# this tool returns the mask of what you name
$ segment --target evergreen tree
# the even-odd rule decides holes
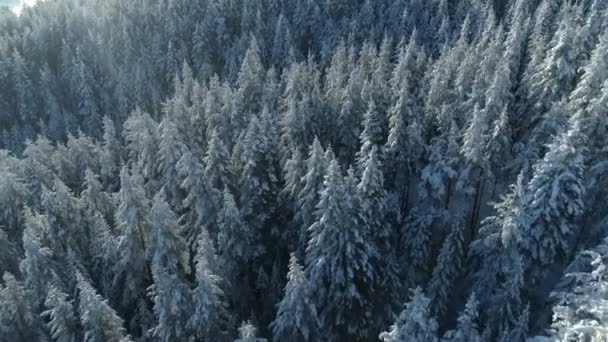
[[[442,341],[449,342],[481,342],[481,337],[478,330],[478,303],[474,292],[468,299],[463,312],[461,314],[458,319],[458,323],[456,329],[447,332],[442,339]]]
[[[420,288],[416,288],[412,293],[411,300],[405,305],[405,309],[400,313],[395,323],[391,326],[389,331],[380,334],[380,339],[385,342],[426,341],[438,341],[438,325],[434,317],[431,316],[430,309],[430,301],[425,297]]]
[[[324,151],[319,141],[316,137],[309,150],[309,155],[306,161],[306,172],[302,179],[302,188],[299,192],[297,199],[298,210],[296,210],[295,218],[296,224],[299,224],[301,228],[298,235],[298,243],[300,247],[307,242],[309,237],[308,229],[315,219],[314,213],[315,207],[319,201],[320,195],[323,185],[323,180],[327,165],[327,163],[324,158]]]
[[[48,326],[51,333],[51,337],[57,342],[74,342],[78,341],[80,328],[78,319],[75,314],[74,306],[72,301],[68,300],[68,296],[55,286],[50,285],[45,304],[48,310],[43,312],[42,315],[49,318]]]
[[[535,168],[533,177],[526,190],[528,195],[524,204],[530,223],[524,227],[519,242],[520,247],[531,260],[535,267],[542,267],[568,256],[570,252],[569,237],[578,231],[576,220],[583,212],[583,201],[585,188],[582,182],[584,169],[584,147],[580,147],[574,144],[579,133],[577,126],[568,132],[557,137],[553,143],[548,146],[549,150],[545,156]]]
[[[103,299],[81,274],[77,273],[78,290],[80,319],[83,329],[83,341],[90,342],[113,341],[120,342],[131,341],[130,337],[126,335],[126,331],[123,325],[123,321],[111,307],[106,300]]]
[[[257,330],[258,329],[249,322],[243,322],[241,326],[238,330],[239,330],[239,338],[235,339],[235,342],[266,342],[267,340],[265,339],[256,337]]]
[[[112,190],[116,189],[115,179],[121,166],[123,153],[121,142],[119,141],[113,121],[106,115],[103,119],[103,141],[100,153],[101,176],[103,183],[108,189]]]
[[[181,187],[186,193],[182,206],[190,210],[185,214],[186,222],[191,228],[189,235],[189,240],[196,237],[197,233],[203,225],[215,229],[216,214],[220,206],[221,193],[210,184],[209,179],[205,173],[205,169],[192,153],[186,151],[176,165],[179,174],[183,179]]]
[[[331,159],[324,181],[324,189],[317,207],[316,220],[309,229],[311,235],[306,252],[306,268],[305,273],[310,282],[312,297],[321,322],[326,340],[333,341],[349,338],[360,340],[367,336],[369,327],[362,322],[371,318],[371,298],[369,297],[374,281],[373,267],[371,263],[377,252],[373,244],[369,239],[369,232],[366,227],[361,226],[353,214],[357,204],[348,179],[344,179],[336,160]]]
[[[284,297],[278,305],[277,314],[275,319],[271,325],[274,341],[311,341],[319,336],[319,323],[316,310],[309,295],[309,285],[303,270],[296,256],[292,253],[290,257],[289,271],[287,275],[288,280],[284,292]]]
[[[167,115],[161,123],[159,127],[160,135],[160,140],[158,154],[158,173],[160,177],[162,190],[167,196],[170,203],[175,207],[180,203],[181,199],[178,171],[176,166],[185,151],[185,147],[180,140],[176,123]]]
[[[456,224],[446,238],[440,250],[436,265],[433,271],[428,287],[429,298],[432,304],[433,311],[437,317],[444,317],[449,304],[450,293],[453,291],[453,285],[458,278],[462,270],[465,251],[463,246],[465,229],[463,224]]]
[[[228,318],[225,306],[223,301],[224,297],[224,293],[221,288],[222,278],[215,273],[219,268],[213,244],[206,230],[202,230],[198,239],[197,246],[197,251],[195,257],[195,264],[196,286],[192,291],[194,307],[193,312],[188,321],[188,328],[195,330],[195,336],[200,339],[217,339],[224,334],[225,325]]]
[[[43,245],[43,238],[46,233],[45,230],[49,228],[48,223],[45,218],[30,212],[26,212],[25,218],[26,222],[26,227],[23,233],[23,243],[24,257],[20,265],[21,272],[24,276],[24,284],[29,293],[36,308],[41,307],[47,295],[48,289],[48,284],[52,279],[54,270],[53,255],[52,251],[47,247]]]
[[[149,277],[147,262],[147,246],[150,239],[150,214],[149,202],[145,195],[145,191],[143,187],[143,181],[140,175],[136,173],[130,174],[125,165],[120,174],[121,189],[117,194],[118,207],[114,218],[121,236],[119,239],[117,252],[118,256],[114,271],[113,288],[122,290],[117,292],[120,296],[120,304],[125,309],[129,308],[135,301],[143,295],[143,287]]]
[[[566,17],[562,23],[553,40],[551,49],[550,49],[541,69],[540,67],[538,72],[530,76],[530,89],[529,91],[530,101],[534,106],[543,110],[547,110],[555,100],[558,100],[569,93],[572,89],[576,73],[575,65],[574,24],[571,17]]]
[[[129,152],[130,161],[136,165],[144,178],[150,181],[156,179],[157,173],[157,155],[159,143],[158,132],[158,124],[152,119],[148,113],[145,113],[137,108],[131,115],[124,125],[125,134],[125,138]]]
[[[0,284],[0,331],[4,339],[18,341],[33,341],[40,340],[45,338],[41,323],[38,318],[33,300],[21,282],[17,281],[13,275],[6,272],[3,276],[3,284]]]

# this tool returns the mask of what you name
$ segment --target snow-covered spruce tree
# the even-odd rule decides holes
[[[432,233],[433,225],[441,215],[437,210],[414,207],[405,219],[401,228],[401,234],[399,244],[399,248],[408,251],[401,254],[399,260],[402,270],[403,277],[402,281],[409,286],[420,284],[422,280],[426,278],[429,266]]]
[[[260,235],[266,230],[270,230],[267,225],[276,211],[276,196],[278,192],[278,165],[275,157],[276,137],[272,134],[274,130],[266,116],[270,115],[265,108],[266,113],[265,117],[259,119],[255,117],[251,119],[245,138],[245,149],[242,157],[243,168],[239,181],[239,202],[243,219]]]
[[[68,295],[61,291],[58,287],[51,285],[48,292],[45,302],[46,310],[41,314],[49,319],[47,325],[53,339],[57,342],[75,342],[79,340],[80,336],[80,322],[76,316],[73,301],[68,299]]]
[[[315,139],[309,150],[309,155],[307,159],[305,168],[306,172],[302,179],[302,187],[297,196],[297,208],[294,219],[295,223],[300,227],[298,234],[298,250],[302,255],[309,238],[308,228],[311,226],[315,219],[315,206],[319,203],[320,193],[323,187],[323,181],[327,166],[327,162],[324,158],[324,151],[318,138]]]
[[[2,338],[8,341],[32,341],[43,340],[46,338],[42,323],[39,318],[32,299],[25,287],[10,273],[3,274],[3,284],[0,284],[0,331]]]
[[[47,295],[49,282],[52,280],[55,266],[53,260],[53,254],[51,250],[43,244],[43,238],[49,228],[46,218],[27,210],[25,214],[25,223],[26,227],[23,233],[23,243],[24,257],[20,264],[20,269],[24,279],[24,285],[29,292],[36,309],[41,308]]]
[[[360,180],[357,186],[358,208],[360,223],[368,233],[381,257],[373,260],[373,266],[376,273],[376,282],[374,302],[377,309],[381,311],[379,315],[379,324],[384,324],[383,318],[392,315],[392,304],[398,302],[398,294],[401,289],[401,284],[398,278],[399,270],[396,252],[393,247],[392,242],[397,235],[392,224],[392,219],[389,212],[388,196],[384,186],[384,179],[380,157],[379,146],[374,144],[367,161]]]
[[[260,57],[260,49],[256,37],[251,34],[250,44],[242,61],[241,68],[238,74],[238,78],[236,83],[238,88],[235,94],[236,99],[234,113],[231,119],[233,127],[237,129],[245,129],[248,121],[252,114],[259,113],[262,109],[261,102],[264,76],[264,72]]]
[[[582,111],[586,111],[591,101],[599,95],[603,83],[606,79],[608,74],[608,31],[605,31],[601,36],[599,41],[592,53],[590,58],[583,68],[583,73],[578,82],[575,88],[570,94],[569,99],[572,112]]]
[[[151,181],[156,180],[157,176],[157,158],[159,142],[158,123],[147,113],[138,108],[132,114],[124,125],[124,134],[127,145],[130,164],[136,166],[140,171],[142,175],[146,180]]]
[[[96,174],[89,169],[85,170],[85,175],[83,183],[84,188],[80,194],[80,198],[83,208],[86,212],[86,217],[82,219],[86,221],[92,217],[95,213],[99,213],[109,220],[113,217],[115,210],[115,206],[112,199],[112,195],[104,190],[102,185],[100,182],[100,176]]]
[[[309,227],[310,238],[306,252],[306,263],[305,274],[310,283],[311,294],[320,319],[324,340],[333,341],[351,340],[355,341],[364,340],[371,332],[368,323],[370,319],[372,304],[371,291],[375,281],[371,262],[377,253],[367,228],[359,223],[354,214],[357,206],[355,194],[342,174],[337,161],[333,158],[330,162],[324,181],[324,186],[316,213],[317,220]]]
[[[2,226],[6,232],[12,236],[19,236],[23,215],[23,210],[28,193],[27,187],[33,183],[33,179],[26,183],[18,174],[0,167],[0,191],[3,195],[0,198],[0,206],[3,208],[0,211],[0,226]],[[9,164],[2,159],[1,164],[7,165]],[[31,195],[35,195],[33,192]]]
[[[536,73],[530,75],[530,82],[528,95],[530,104],[542,111],[548,110],[553,102],[567,96],[572,89],[576,74],[575,63],[576,54],[575,39],[575,30],[572,16],[566,16],[562,22],[551,43],[551,47],[546,58]]]
[[[266,342],[267,340],[263,338],[258,338],[257,335],[257,328],[248,321],[242,323],[238,330],[239,332],[239,338],[235,339],[234,342]]]
[[[160,133],[160,137],[158,155],[157,171],[159,175],[161,190],[167,195],[167,199],[175,209],[180,205],[183,196],[180,187],[180,180],[178,175],[177,164],[180,159],[185,152],[186,148],[180,139],[177,125],[172,117],[167,116],[161,122],[158,129]]]
[[[315,307],[310,296],[310,288],[302,267],[293,252],[290,257],[289,271],[287,275],[288,280],[285,287],[283,299],[278,305],[276,317],[271,325],[274,341],[313,341],[319,337],[319,321]]]
[[[194,337],[194,333],[187,329],[188,320],[193,310],[191,292],[185,277],[189,270],[189,257],[185,242],[178,234],[178,226],[177,219],[167,203],[162,192],[154,197],[154,203],[152,207],[152,219],[153,237],[150,244],[149,250],[152,255],[152,262],[151,266],[154,282],[153,289],[154,311],[158,323],[151,334],[162,341],[187,340]]]
[[[77,275],[80,321],[82,325],[83,333],[83,341],[88,342],[98,342],[111,341],[122,342],[131,341],[131,339],[126,333],[123,321],[103,297],[98,294],[96,290],[92,287],[82,275],[78,273]]]
[[[578,258],[584,260],[584,267],[577,268],[566,274],[565,280],[573,285],[552,294],[556,302],[553,311],[552,335],[556,338],[563,341],[578,340],[603,341],[608,336],[607,321],[608,320],[606,302],[608,291],[606,287],[607,272],[605,262],[608,251],[606,241],[603,241],[597,248],[579,253]],[[587,266],[591,269],[586,270]]]
[[[460,314],[456,328],[445,333],[442,339],[442,342],[481,342],[481,337],[479,332],[478,319],[478,306],[479,304],[474,293],[469,296],[469,298],[462,313]]]
[[[182,218],[182,222],[190,227],[190,231],[187,234],[188,241],[191,242],[195,240],[203,224],[217,235],[217,229],[216,225],[218,211],[221,206],[221,192],[212,186],[209,177],[206,175],[204,166],[198,161],[193,153],[186,151],[177,163],[177,168],[179,176],[183,179],[181,186],[186,195],[180,207],[187,210]]]
[[[230,155],[227,147],[216,129],[213,129],[209,138],[208,144],[205,156],[203,160],[204,164],[205,175],[211,185],[217,189],[220,190],[227,186],[229,187],[233,186],[234,178],[230,165]]]
[[[500,203],[494,205],[495,215],[485,218],[481,225],[478,238],[471,245],[471,252],[478,265],[477,270],[473,275],[475,293],[480,295],[480,315],[488,322],[483,335],[496,338],[510,332],[517,324],[520,313],[523,309],[523,295],[525,264],[517,244],[520,235],[525,227],[529,225],[528,216],[525,210],[526,168],[520,174],[508,194],[503,197]]]
[[[465,254],[464,238],[465,230],[464,224],[460,223],[456,223],[443,243],[427,289],[428,297],[432,304],[432,311],[437,318],[443,318],[447,310],[453,289],[455,283],[462,271]]]
[[[117,261],[114,265],[114,271],[113,288],[121,291],[114,291],[123,310],[127,310],[140,298],[144,295],[145,285],[150,278],[149,269],[147,262],[148,243],[150,239],[150,205],[145,193],[142,177],[136,172],[129,174],[128,168],[124,165],[120,175],[120,190],[116,196],[118,207],[114,217],[120,235],[117,252]]]
[[[363,126],[364,128],[360,136],[361,148],[356,156],[357,160],[358,170],[362,171],[367,160],[369,159],[371,151],[374,145],[381,146],[384,142],[384,132],[382,126],[383,119],[377,109],[375,103],[372,99],[368,104],[368,108],[364,115],[364,122]]]
[[[539,280],[548,265],[558,262],[564,262],[570,257],[571,249],[570,237],[578,232],[577,219],[584,211],[583,200],[585,193],[585,187],[583,181],[585,147],[578,145],[577,140],[580,136],[580,128],[576,125],[571,130],[556,137],[555,141],[548,146],[548,152],[535,168],[533,177],[528,184],[524,201],[524,209],[529,218],[529,224],[522,226],[522,230],[519,236],[518,244],[523,253],[527,256],[533,283]]]
[[[380,339],[384,342],[404,342],[408,341],[417,342],[431,342],[438,341],[438,325],[436,320],[431,314],[430,301],[424,295],[421,288],[417,287],[412,293],[410,301],[404,305],[405,307],[389,330],[380,334]]]
[[[199,235],[197,242],[197,249],[195,257],[195,266],[196,286],[192,291],[192,297],[194,309],[188,321],[188,329],[192,329],[195,336],[200,339],[208,340],[212,339],[219,340],[226,338],[227,329],[226,325],[230,323],[224,300],[224,293],[221,287],[223,279],[215,273],[220,269],[220,267],[213,243],[207,231],[204,228]]]
[[[103,119],[103,141],[100,152],[101,178],[106,189],[112,191],[117,189],[116,175],[119,173],[119,170],[123,161],[123,146],[118,138],[114,122],[106,115]]]
[[[233,197],[229,190],[226,187],[223,194],[223,204],[218,215],[218,252],[223,271],[224,271],[229,281],[236,280],[236,277],[239,272],[239,265],[243,265],[259,252],[254,244],[255,238],[255,233],[247,224],[242,221],[242,217]]]
[[[189,251],[184,240],[179,234],[180,229],[177,218],[166,200],[164,192],[161,192],[155,196],[151,210],[151,214],[150,221],[152,230],[151,234],[150,245],[147,250],[148,255],[152,257],[152,269],[161,267],[172,273],[181,274],[186,274],[190,273],[189,260]]]

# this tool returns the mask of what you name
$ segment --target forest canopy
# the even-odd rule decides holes
[[[557,341],[608,341],[608,225],[608,27],[607,3],[603,0],[354,0],[46,0],[15,14],[0,8],[0,341],[326,341],[331,342],[522,341],[535,336]]]

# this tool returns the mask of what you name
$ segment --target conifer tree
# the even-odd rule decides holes
[[[285,287],[283,299],[278,305],[276,317],[271,326],[273,330],[273,341],[311,341],[319,336],[319,322],[316,310],[309,295],[309,285],[303,270],[296,256],[292,253],[290,257],[289,271],[287,275],[288,280]]]
[[[178,162],[177,167],[178,173],[183,180],[180,187],[187,193],[181,206],[189,210],[185,215],[186,222],[191,228],[188,239],[195,238],[200,228],[204,225],[215,231],[216,214],[221,204],[221,193],[211,185],[208,177],[205,173],[205,168],[196,158],[191,152],[185,152]]]
[[[194,307],[192,314],[188,321],[188,328],[193,329],[196,337],[200,339],[214,339],[219,338],[225,334],[226,319],[229,319],[224,303],[224,293],[221,287],[223,279],[215,273],[221,267],[217,263],[217,256],[208,232],[206,230],[202,230],[197,242],[197,249],[195,257],[195,264],[196,286],[192,292]]]
[[[577,232],[576,219],[583,213],[584,207],[583,200],[585,192],[585,188],[582,182],[584,169],[584,147],[575,144],[579,130],[575,127],[569,131],[559,136],[548,146],[549,150],[545,156],[535,168],[533,177],[526,190],[527,196],[524,203],[530,224],[525,226],[520,236],[519,244],[521,249],[531,260],[536,270],[568,256],[570,252],[569,237]]]
[[[42,315],[48,317],[49,321],[47,324],[51,333],[51,337],[57,342],[74,342],[78,341],[80,328],[78,318],[76,317],[73,302],[74,301],[68,300],[68,295],[52,284],[49,289],[45,303],[47,310],[42,313]]]
[[[177,167],[176,166],[186,149],[179,137],[177,126],[173,119],[167,115],[159,125],[160,137],[158,156],[158,173],[160,177],[162,190],[167,196],[168,201],[175,207],[180,203],[181,199],[180,187]]]
[[[437,317],[444,317],[449,304],[450,294],[453,290],[453,286],[462,270],[464,256],[464,234],[465,230],[463,224],[458,224],[453,226],[452,230],[446,238],[440,250],[436,265],[434,269],[429,283],[427,292],[432,305],[433,311]]]
[[[268,340],[261,338],[256,337],[257,332],[257,328],[249,322],[243,322],[241,326],[240,326],[238,330],[239,332],[239,338],[236,339],[235,342],[265,342]]]
[[[465,306],[464,310],[459,317],[456,329],[447,332],[441,340],[445,342],[481,342],[481,337],[478,328],[478,303],[474,292],[470,296]]]
[[[438,341],[438,325],[435,319],[431,314],[430,301],[424,295],[420,288],[416,288],[412,293],[411,300],[406,304],[404,309],[399,315],[395,323],[391,326],[389,331],[380,334],[380,339],[385,342],[426,341]]]
[[[311,235],[306,252],[306,277],[310,280],[311,291],[324,333],[324,338],[329,341],[334,341],[349,337],[356,341],[362,339],[369,334],[368,326],[360,321],[370,319],[371,300],[369,296],[374,280],[373,268],[371,261],[378,253],[369,238],[369,232],[366,227],[360,225],[353,215],[356,208],[354,186],[350,186],[348,178],[344,179],[336,160],[332,158],[324,180],[324,187],[317,208],[315,223],[309,228]]]
[[[118,207],[115,215],[115,219],[121,236],[118,243],[118,257],[114,271],[113,288],[121,288],[119,302],[123,308],[127,309],[139,298],[143,295],[143,287],[149,277],[147,263],[148,243],[150,239],[150,212],[149,201],[146,197],[141,176],[137,173],[130,174],[126,166],[124,166],[120,175],[121,188],[117,195]]]
[[[45,338],[40,321],[37,316],[36,310],[33,301],[25,287],[10,273],[3,274],[3,284],[0,284],[0,331],[4,339],[18,341],[35,341]]]
[[[324,155],[324,151],[317,137],[309,149],[309,155],[306,161],[306,172],[302,180],[302,188],[299,193],[297,199],[298,210],[296,210],[295,218],[296,224],[299,224],[301,228],[298,235],[299,245],[307,243],[309,237],[308,228],[311,226],[315,219],[314,213],[315,207],[319,201],[320,197],[320,192],[323,186],[323,181],[327,165]]]
[[[157,175],[157,155],[159,143],[158,130],[158,124],[152,119],[148,113],[145,113],[139,109],[136,109],[124,124],[125,136],[131,162],[135,164],[144,178],[150,181],[155,180]]]
[[[101,297],[97,292],[79,272],[77,276],[79,305],[80,319],[83,329],[83,341],[90,342],[115,341],[120,342],[132,341],[126,333],[123,320],[111,307],[106,300]]]
[[[103,119],[103,141],[100,153],[101,176],[104,185],[111,190],[115,190],[117,185],[115,181],[116,176],[119,172],[119,168],[121,167],[123,154],[122,145],[118,139],[114,123],[107,115]]]
[[[23,243],[24,257],[20,265],[21,272],[24,276],[24,285],[29,292],[36,308],[40,308],[43,304],[48,291],[48,285],[52,278],[54,270],[53,255],[52,251],[47,247],[43,245],[43,238],[46,233],[44,229],[48,229],[48,222],[44,222],[45,218],[31,212],[26,212],[25,217],[26,223],[26,227],[23,233]]]

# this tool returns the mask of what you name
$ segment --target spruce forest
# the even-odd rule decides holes
[[[0,342],[124,342],[129,341],[204,342],[365,342],[608,341],[608,11],[608,0],[45,0],[16,13],[0,7]]]

